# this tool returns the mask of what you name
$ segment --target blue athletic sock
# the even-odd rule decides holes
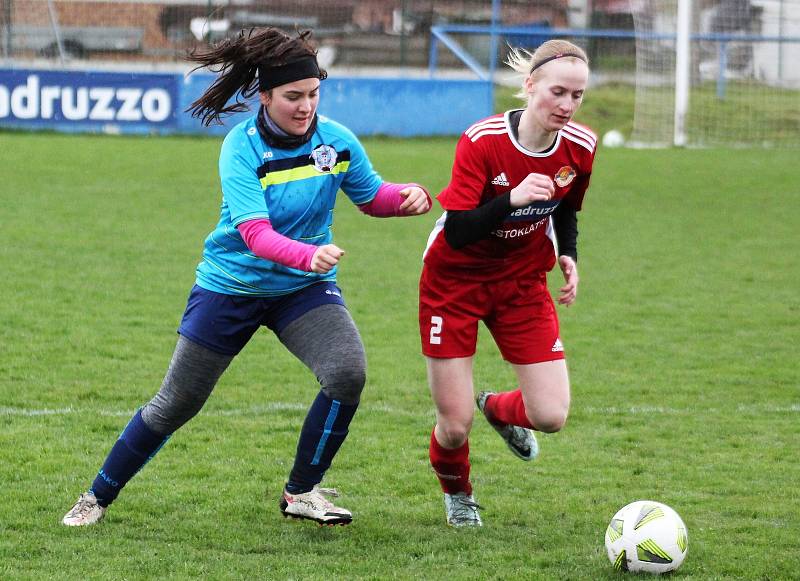
[[[332,460],[348,434],[348,428],[359,404],[348,405],[328,397],[320,391],[308,412],[299,439],[295,461],[285,489],[292,495],[310,491],[314,486],[321,482],[326,470],[330,467]]]
[[[118,495],[120,491],[135,474],[151,459],[166,442],[170,436],[163,436],[152,431],[144,422],[139,409],[132,418],[113,446],[92,485],[90,490],[97,498],[100,506],[108,506]]]

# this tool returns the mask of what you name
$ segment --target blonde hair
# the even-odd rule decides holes
[[[529,76],[535,81],[541,73],[540,66],[552,58],[562,54],[564,59],[568,59],[572,62],[582,61],[589,65],[588,57],[583,49],[569,41],[557,39],[553,39],[543,43],[532,53],[525,49],[511,47],[506,62],[512,69],[521,75],[523,80]],[[527,100],[528,96],[524,88],[514,96]]]

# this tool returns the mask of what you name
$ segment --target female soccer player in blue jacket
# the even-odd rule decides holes
[[[347,434],[365,383],[365,359],[362,341],[336,284],[337,265],[345,251],[331,242],[332,213],[339,188],[366,214],[381,217],[425,214],[432,204],[429,195],[417,184],[394,184],[381,181],[356,136],[341,124],[317,115],[321,81],[328,75],[319,68],[308,30],[293,37],[273,28],[251,30],[188,57],[193,63],[220,71],[216,80],[189,109],[207,125],[229,112],[245,110],[247,105],[238,98],[259,95],[261,106],[257,114],[234,127],[223,141],[219,162],[222,192],[221,219],[206,239],[204,251],[178,332],[180,337],[161,388],[153,399],[136,412],[112,448],[90,488],[63,518],[64,525],[79,526],[98,522],[125,484],[146,464],[176,430],[199,412],[223,372],[260,326],[266,327],[317,376],[321,388],[308,412],[300,434],[295,460],[280,501],[282,514],[329,525],[350,523],[351,512],[330,502],[330,490],[318,486]]]

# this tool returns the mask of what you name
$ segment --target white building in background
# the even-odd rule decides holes
[[[800,0],[752,0],[752,5],[761,10],[761,35],[777,37],[778,36],[795,38],[794,42],[779,43],[775,42],[763,42],[755,43],[753,50],[753,64],[756,77],[775,85],[795,88],[800,86],[800,67],[796,64],[800,62],[800,29]]]
[[[591,21],[591,0],[567,0],[567,13],[568,27],[573,28],[588,28]]]

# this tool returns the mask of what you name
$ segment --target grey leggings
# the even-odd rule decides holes
[[[278,334],[279,340],[314,373],[325,395],[349,405],[358,404],[366,379],[366,362],[362,340],[348,310],[341,305],[327,304],[311,310],[292,322]],[[210,395],[220,377],[232,360],[234,356],[220,354],[180,336],[167,372],[159,391],[142,409],[142,417],[146,425],[156,433],[166,435],[174,432],[198,413]]]

